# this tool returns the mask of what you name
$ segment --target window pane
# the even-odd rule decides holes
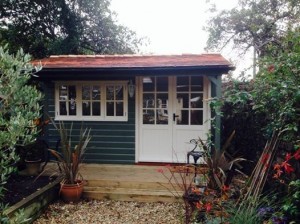
[[[101,99],[101,95],[100,86],[93,86],[92,89],[92,99],[95,100],[100,100]]]
[[[123,86],[121,85],[117,86],[115,86],[116,92],[116,100],[123,100]]]
[[[143,91],[146,92],[153,92],[154,90],[154,77],[144,77],[143,80]]]
[[[109,116],[114,116],[114,103],[112,102],[107,102],[106,105],[106,115]]]
[[[62,115],[67,115],[67,109],[66,102],[60,102],[59,105],[59,114]]]
[[[202,125],[203,123],[203,111],[201,110],[191,110],[191,125]]]
[[[109,100],[114,100],[114,88],[115,90],[114,86],[107,86],[106,89],[106,99]]]
[[[177,77],[177,92],[184,92],[189,91],[189,77]]]
[[[89,86],[83,86],[82,89],[82,99],[85,100],[89,100],[90,98],[90,93],[91,87]]]
[[[69,99],[76,99],[76,86],[72,85],[73,86],[69,86]]]
[[[117,102],[116,105],[116,116],[123,116],[124,114],[123,105],[125,105],[121,102]]]
[[[168,92],[168,77],[157,77],[156,79],[157,87],[157,91],[160,92]]]
[[[82,115],[85,116],[89,116],[90,114],[91,108],[91,106],[90,102],[86,101],[82,103]]]
[[[64,85],[60,86],[59,87],[59,100],[67,100],[68,98],[68,93],[67,86],[62,86]]]
[[[72,98],[69,103],[69,115],[76,115],[76,102],[77,101],[73,100],[73,98]]]
[[[143,110],[143,124],[154,124],[155,117],[154,116],[154,110]]]
[[[92,115],[95,116],[100,116],[101,112],[101,107],[100,102],[93,102],[92,105]]]
[[[203,108],[203,103],[202,99],[203,95],[201,94],[192,94],[191,97],[191,101],[190,99],[191,103],[191,108]]]

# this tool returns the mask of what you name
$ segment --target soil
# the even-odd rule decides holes
[[[5,204],[9,204],[10,206],[22,200],[26,197],[39,190],[48,184],[53,181],[53,177],[51,180],[48,176],[40,176],[40,177],[36,179],[36,176],[28,176],[16,175],[12,175],[8,180],[4,187],[7,191],[6,190],[5,195],[2,201]]]

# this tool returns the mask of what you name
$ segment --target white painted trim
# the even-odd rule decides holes
[[[139,101],[140,91],[140,77],[136,77],[135,80],[135,84],[136,88],[135,93],[135,162],[138,163],[140,144],[140,131],[139,126],[140,128],[139,122],[140,124],[139,111],[140,111],[139,109],[140,103],[139,105],[140,99]]]
[[[128,121],[128,92],[127,87],[128,81],[56,81],[55,84],[55,120],[77,121],[110,121],[114,122],[121,121]],[[81,85],[99,85],[101,88],[101,116],[82,116],[81,112],[82,94]],[[106,106],[106,86],[111,85],[116,85],[120,84],[124,86],[124,97],[123,101],[124,105],[124,116],[105,116]],[[59,92],[58,85],[76,85],[76,115],[72,116],[68,115],[59,115]]]

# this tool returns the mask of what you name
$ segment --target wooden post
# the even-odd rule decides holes
[[[221,144],[221,116],[217,114],[213,113],[211,117],[215,117],[215,126],[213,130],[212,131],[214,143],[216,149],[220,150]],[[222,87],[221,89],[222,84],[221,75],[219,75],[215,77],[209,76],[208,77],[211,82],[211,97],[216,97],[217,99],[221,99],[222,93]]]

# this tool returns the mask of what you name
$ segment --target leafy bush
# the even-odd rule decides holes
[[[6,47],[0,47],[0,131],[0,199],[3,195],[5,190],[3,187],[11,173],[15,171],[15,165],[19,158],[16,152],[16,145],[25,145],[31,142],[33,142],[37,134],[37,129],[34,123],[34,120],[40,117],[40,113],[41,107],[39,103],[42,98],[42,94],[38,91],[36,87],[28,85],[30,79],[33,72],[40,70],[40,67],[33,67],[30,63],[31,58],[21,50],[18,51],[16,55],[11,55]],[[0,221],[2,218],[0,212]]]

